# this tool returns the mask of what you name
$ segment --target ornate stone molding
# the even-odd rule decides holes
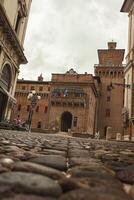
[[[15,58],[16,61],[15,61],[18,65],[22,64],[26,64],[27,62],[27,60],[23,52],[23,49],[18,39],[16,34],[7,18],[7,17],[4,10],[3,6],[0,3],[0,31],[1,29],[0,34],[0,39],[3,44],[3,46],[4,46],[10,55],[9,56],[13,59]],[[10,51],[8,50],[9,48],[10,50]],[[9,53],[10,52],[11,50],[11,53]]]
[[[70,70],[65,73],[71,75],[76,75],[77,73],[72,67]]]
[[[4,32],[3,34],[0,30],[0,42],[4,55],[4,60],[6,59],[10,59],[11,61],[14,65],[14,67],[15,65],[17,69],[19,64],[18,56],[16,52],[12,46],[10,42],[9,42],[4,34]]]
[[[27,17],[27,12],[28,14],[27,9],[27,8],[25,0],[18,0],[19,8],[19,12],[21,17]]]
[[[132,7],[134,4],[133,0],[125,0],[121,9],[121,12],[130,12],[132,8]]]

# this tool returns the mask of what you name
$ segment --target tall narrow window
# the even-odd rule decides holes
[[[40,120],[37,124],[37,128],[41,128],[42,125]]]
[[[45,108],[44,113],[47,113],[48,109],[48,107],[46,105]]]
[[[21,104],[19,104],[18,107],[18,111],[22,110],[21,109]]]
[[[17,34],[20,26],[21,21],[21,17],[19,13],[18,14],[15,27],[15,31]]]
[[[39,88],[39,91],[43,91],[43,87],[41,85]]]

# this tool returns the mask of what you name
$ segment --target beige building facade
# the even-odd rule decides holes
[[[128,40],[128,50],[126,58],[125,77],[125,86],[124,103],[124,109],[122,115],[123,115],[124,125],[124,139],[126,140],[130,140],[128,139],[134,140],[134,1],[132,0],[125,0],[121,9],[121,12],[125,12],[128,13],[129,21]]]
[[[24,54],[24,51],[23,46],[26,30],[28,19],[31,3],[32,0],[0,0],[0,39],[1,37],[0,44],[0,121],[4,119],[9,119],[10,117],[12,107],[15,101],[14,94],[15,92],[16,84],[19,72],[19,65],[22,64],[26,64],[27,60]]]

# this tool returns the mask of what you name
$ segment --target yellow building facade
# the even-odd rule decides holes
[[[121,9],[121,12],[125,12],[128,13],[129,21],[128,40],[128,52],[126,58],[125,77],[125,84],[124,101],[124,107],[122,115],[124,123],[124,139],[126,140],[130,140],[128,139],[134,140],[134,1],[132,0],[125,0]]]
[[[9,119],[12,107],[15,101],[14,96],[16,86],[16,82],[18,77],[19,71],[19,65],[22,64],[26,64],[27,60],[24,54],[24,51],[23,46],[26,30],[28,19],[31,3],[32,0],[0,0],[0,121],[4,119]]]

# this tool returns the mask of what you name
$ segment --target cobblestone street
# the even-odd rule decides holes
[[[44,134],[34,133],[16,132],[0,130],[0,200],[53,200],[57,199],[62,200],[119,200],[129,200],[134,199],[134,144],[127,142],[109,142],[105,141],[81,138],[74,138],[60,134]]]

